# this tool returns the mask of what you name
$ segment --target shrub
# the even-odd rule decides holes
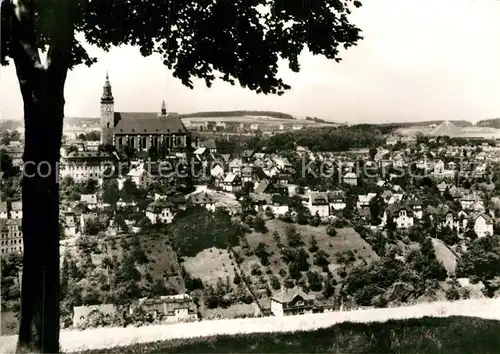
[[[267,226],[266,228],[265,220],[264,220],[260,217],[256,217],[253,221],[253,227],[256,232],[265,233],[269,232],[268,231]]]
[[[259,276],[262,275],[262,272],[259,266],[260,265],[254,264],[253,264],[251,268],[251,274],[255,276]]]
[[[272,288],[275,290],[279,290],[281,287],[280,281],[279,280],[276,276],[272,276],[270,281],[271,283]]]
[[[336,236],[337,235],[337,231],[335,226],[333,225],[329,225],[326,230],[327,234],[332,237]]]
[[[291,289],[294,288],[295,284],[293,279],[286,279],[284,283],[284,284],[287,289]]]
[[[445,293],[447,300],[454,301],[454,300],[458,300],[460,299],[460,295],[458,290],[455,286],[451,286],[453,287],[448,288]]]
[[[252,295],[248,294],[247,294],[243,296],[242,301],[246,304],[250,304],[254,301]]]

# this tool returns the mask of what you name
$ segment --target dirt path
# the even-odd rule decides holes
[[[64,352],[72,352],[87,349],[98,349],[119,346],[125,346],[135,343],[141,343],[180,338],[199,337],[223,334],[255,333],[264,332],[282,332],[302,330],[313,330],[326,327],[343,322],[384,322],[390,319],[397,319],[418,318],[426,316],[440,317],[455,316],[468,316],[500,320],[500,299],[463,300],[454,302],[440,302],[396,308],[365,310],[308,315],[280,317],[270,317],[246,319],[216,320],[177,324],[121,328],[100,328],[81,331],[61,331],[61,347]],[[13,353],[16,344],[17,336],[2,336],[0,343],[0,353]]]

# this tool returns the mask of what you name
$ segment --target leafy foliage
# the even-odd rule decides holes
[[[176,216],[170,232],[173,246],[180,256],[191,257],[208,248],[215,247],[221,249],[225,249],[229,246],[236,246],[239,242],[239,238],[243,235],[244,231],[243,227],[232,220],[227,211],[218,208],[214,214],[202,207],[195,207],[179,213]]]
[[[201,0],[182,2],[151,1],[147,3],[131,0],[118,2],[109,0],[95,1],[75,1],[71,5],[75,6],[72,13],[76,31],[84,33],[86,42],[106,50],[113,46],[126,44],[138,46],[142,55],[148,56],[156,52],[163,57],[164,63],[183,84],[193,88],[192,77],[202,78],[209,87],[217,77],[232,84],[237,80],[241,86],[262,93],[282,93],[290,87],[277,77],[278,61],[280,57],[288,60],[290,69],[297,72],[300,68],[298,58],[305,45],[314,54],[320,54],[340,62],[339,47],[349,48],[360,40],[360,30],[349,22],[348,17],[351,11],[349,1],[324,1],[291,3],[287,1],[225,1],[213,3]],[[57,12],[45,1],[35,2],[34,10],[36,45],[41,48],[50,44],[56,29],[53,18]],[[6,58],[13,55],[12,19],[8,1],[2,1],[2,63],[6,64]],[[71,66],[83,63],[90,65],[96,61],[86,51],[78,40],[72,39]]]

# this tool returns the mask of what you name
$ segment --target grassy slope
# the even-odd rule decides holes
[[[232,336],[222,336],[141,344],[123,348],[115,348],[82,352],[80,354],[115,353],[269,353],[322,353],[327,352],[336,353],[500,353],[500,321],[463,317],[433,318],[427,318],[364,324],[348,323],[336,325],[332,327],[309,332],[251,334]]]
[[[363,260],[370,261],[377,258],[376,253],[372,250],[371,246],[367,243],[351,228],[338,229],[336,237],[331,237],[326,234],[326,226],[313,227],[308,225],[289,224],[277,219],[266,221],[266,225],[269,231],[264,234],[256,232],[246,235],[249,245],[254,250],[260,242],[266,244],[266,251],[274,254],[269,258],[270,264],[270,268],[273,274],[281,278],[278,273],[280,269],[284,269],[288,271],[287,265],[282,261],[280,250],[273,237],[275,231],[280,235],[281,243],[286,245],[286,228],[292,226],[296,228],[304,243],[304,247],[309,254],[309,263],[312,265],[311,270],[321,272],[321,268],[312,264],[315,258],[313,254],[308,251],[312,237],[316,239],[318,248],[326,253],[330,262],[330,270],[335,273],[339,266],[336,262],[336,254],[345,252],[352,250],[355,254],[357,264]],[[249,257],[246,257],[241,267],[246,274],[250,274],[252,265],[256,263],[262,266],[257,256],[253,255]]]
[[[230,259],[229,254],[226,250],[222,250],[214,248],[209,248],[199,253],[194,257],[185,257],[183,264],[187,272],[193,277],[202,279],[205,285],[216,285],[220,277],[224,282],[228,276],[232,284],[235,275],[234,268],[234,262]]]

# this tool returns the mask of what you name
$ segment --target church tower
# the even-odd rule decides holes
[[[106,72],[106,79],[103,88],[103,93],[101,99],[101,116],[100,120],[101,132],[101,144],[106,145],[113,145],[113,139],[114,117],[114,99],[112,93],[111,86],[108,75]]]
[[[163,99],[161,109],[161,114],[162,116],[166,116],[167,113],[165,101]]]

